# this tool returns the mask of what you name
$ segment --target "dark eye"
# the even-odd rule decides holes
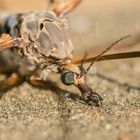
[[[65,72],[61,74],[61,81],[66,85],[72,85],[74,82],[74,74],[75,73],[71,72],[67,71],[69,72]]]
[[[43,23],[40,24],[40,28],[42,31],[43,26],[44,27]]]

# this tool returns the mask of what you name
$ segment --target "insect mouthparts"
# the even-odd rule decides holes
[[[100,106],[102,105],[102,101],[103,99],[100,95],[93,91],[94,90],[87,85],[85,84],[78,84],[76,85],[75,85],[80,91],[82,95],[82,97],[86,104],[93,106],[101,107]]]
[[[85,103],[89,105],[94,106],[100,107],[102,105],[102,101],[103,99],[100,95],[93,91],[93,89],[88,86],[85,81],[86,77],[86,75],[85,71],[83,67],[81,67],[74,65],[69,68],[69,70],[63,70],[61,73],[61,79],[62,83],[68,86],[73,85],[79,89],[82,97],[81,100]],[[74,70],[75,67],[75,71],[71,71],[70,69],[72,68]],[[76,70],[77,67],[79,71]]]

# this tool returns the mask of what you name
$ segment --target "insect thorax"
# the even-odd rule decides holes
[[[5,22],[4,29],[6,30],[3,32],[10,34],[11,36],[16,38],[20,37],[24,40],[23,41],[22,45],[20,46],[22,54],[26,56],[30,57],[30,59],[34,59],[38,64],[48,65],[55,64],[57,65],[57,61],[60,65],[61,61],[63,63],[67,60],[72,59],[73,46],[69,35],[67,29],[66,24],[63,19],[59,19],[55,14],[55,13],[47,11],[41,11],[39,12],[29,12],[29,13],[13,15],[13,16],[10,15]]]
[[[22,21],[20,29],[20,34],[22,39],[23,38],[26,45],[24,47],[24,51],[25,55],[28,55],[33,56],[34,59],[40,63],[47,63],[51,61],[56,61],[53,63],[62,62],[72,58],[73,46],[69,35],[67,31],[67,29],[63,21],[58,18],[54,13],[50,12],[43,11],[41,12],[33,12],[26,14],[22,16]]]

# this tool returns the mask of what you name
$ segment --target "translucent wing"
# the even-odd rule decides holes
[[[133,52],[118,53],[112,54],[103,55],[98,59],[96,60],[96,57],[87,58],[84,62],[85,63],[91,62],[95,60],[97,61],[102,61],[109,60],[118,59],[133,58],[140,57],[140,51],[135,51]],[[74,62],[75,64],[80,63],[81,63],[81,59],[80,61],[76,61]]]
[[[109,60],[114,59],[120,59],[136,57],[140,57],[140,51],[135,52],[137,51],[125,52],[128,50],[134,48],[134,46],[138,45],[139,43],[140,45],[140,34],[133,36],[115,45],[112,49],[112,50],[108,51],[110,52],[110,54],[102,55],[97,61]],[[84,63],[94,61],[96,57],[97,56],[102,52],[107,49],[108,46],[104,44],[104,46],[107,46],[105,47],[101,47],[99,46],[95,47],[92,49],[86,52],[86,57],[84,61]],[[75,64],[81,63],[81,61],[85,55],[84,51],[83,53],[74,54],[74,55],[73,63],[77,63]],[[120,53],[116,53],[116,51],[118,52]]]

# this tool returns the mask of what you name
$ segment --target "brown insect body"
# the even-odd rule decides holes
[[[73,50],[73,46],[71,40],[67,31],[66,24],[64,23],[64,19],[59,19],[56,15],[55,13],[51,12],[41,11],[43,12],[32,12],[24,14],[20,14],[13,16],[9,16],[6,21],[7,23],[5,29],[9,30],[4,32],[11,34],[10,35],[14,38],[19,38],[23,40],[18,42],[17,41],[18,45],[13,49],[16,49],[18,53],[23,55],[20,55],[14,53],[16,52],[11,52],[10,56],[11,55],[13,54],[13,59],[15,59],[15,65],[14,67],[18,67],[18,70],[16,70],[19,74],[20,75],[25,77],[29,76],[35,71],[38,69],[43,69],[44,67],[48,70],[49,69],[52,71],[63,73],[62,74],[66,72],[73,72],[72,83],[69,85],[73,84],[81,90],[83,97],[86,98],[87,103],[90,97],[90,104],[94,103],[95,104],[99,106],[100,104],[100,99],[96,94],[95,101],[96,102],[92,101],[91,96],[94,92],[85,84],[84,80],[80,79],[85,79],[85,75],[81,75],[80,68],[75,65],[71,64]],[[85,95],[84,92],[88,92]],[[17,60],[18,63],[16,63]],[[65,81],[64,84],[66,84]]]
[[[63,21],[63,19],[61,20],[54,14],[56,13],[48,12],[33,13],[35,12],[24,15],[23,14],[23,19],[24,19],[21,24],[20,31],[21,37],[24,41],[25,44],[21,44],[21,48],[23,49],[23,54],[33,58],[41,67],[47,67],[49,70],[51,66],[51,71],[55,71],[53,70],[55,69],[57,73],[58,68],[61,72],[66,71],[70,71],[75,73],[75,77],[74,81],[79,81],[74,83],[75,86],[78,87],[86,101],[90,104],[94,103],[97,104],[101,98],[95,95],[91,88],[89,88],[84,81],[80,79],[85,79],[85,75],[81,75],[80,71],[81,71],[75,64],[71,70],[72,64],[70,64],[72,57],[73,50],[73,46],[69,36],[67,32],[66,26]],[[95,103],[94,100],[94,95],[95,97]],[[68,66],[67,65],[67,61],[68,63],[69,61]],[[27,47],[25,47],[26,45],[27,43]]]
[[[73,46],[69,36],[67,32],[67,30],[63,22],[52,12],[47,12],[43,11],[45,12],[31,13],[28,14],[23,16],[24,18],[22,19],[24,19],[21,24],[20,35],[21,33],[21,38],[23,38],[25,43],[29,44],[29,46],[31,49],[35,49],[39,54],[49,59],[61,61],[64,61],[67,57],[67,59],[71,59],[72,56]],[[36,56],[37,55],[34,56],[34,50],[32,50],[30,55],[33,55],[35,58]],[[26,51],[23,46],[24,54],[26,54]],[[30,52],[30,48],[27,54],[27,56]],[[38,63],[42,63],[41,61]],[[31,48],[30,46],[31,43]],[[28,45],[27,48],[28,50]]]
[[[26,56],[30,59],[34,59],[37,64],[41,65],[41,67],[47,66],[48,65],[49,66],[53,64],[57,65],[57,62],[60,66],[60,63],[64,63],[67,60],[72,59],[73,46],[70,38],[67,32],[67,30],[64,22],[61,20],[52,12],[40,11],[42,12],[32,12],[25,14],[21,14],[11,19],[7,19],[12,22],[13,19],[17,21],[12,23],[15,24],[13,25],[9,25],[11,26],[9,32],[12,37],[18,37],[22,38],[23,42],[18,46],[19,51],[25,56]]]
[[[89,105],[93,105],[100,106],[103,99],[87,85],[85,81],[86,76],[86,72],[89,70],[93,63],[89,66],[87,70],[84,69],[82,65],[77,67],[76,62],[72,62],[73,54],[73,46],[70,37],[68,33],[66,24],[63,15],[67,13],[73,9],[81,0],[70,0],[70,4],[66,4],[66,6],[62,5],[58,5],[54,11],[54,12],[45,11],[37,12],[31,12],[29,13],[6,16],[6,17],[0,25],[0,29],[1,33],[9,34],[1,36],[0,41],[0,50],[3,50],[7,48],[11,49],[1,52],[0,58],[2,57],[3,60],[6,61],[9,69],[15,71],[22,77],[26,79],[32,80],[34,73],[36,73],[40,70],[48,70],[56,72],[61,74],[61,81],[66,85],[73,85],[77,87],[80,91],[84,101]],[[103,57],[103,53],[109,50],[113,46],[111,45],[93,59],[99,61],[101,56]],[[36,84],[38,83],[40,84],[43,82],[36,80],[31,81]],[[0,89],[6,88],[5,81],[4,84],[0,85]],[[7,59],[5,53],[9,53],[9,59]],[[8,83],[10,86],[13,84],[9,83],[8,79]],[[136,57],[133,54],[132,57]],[[15,80],[14,85],[17,81]]]

